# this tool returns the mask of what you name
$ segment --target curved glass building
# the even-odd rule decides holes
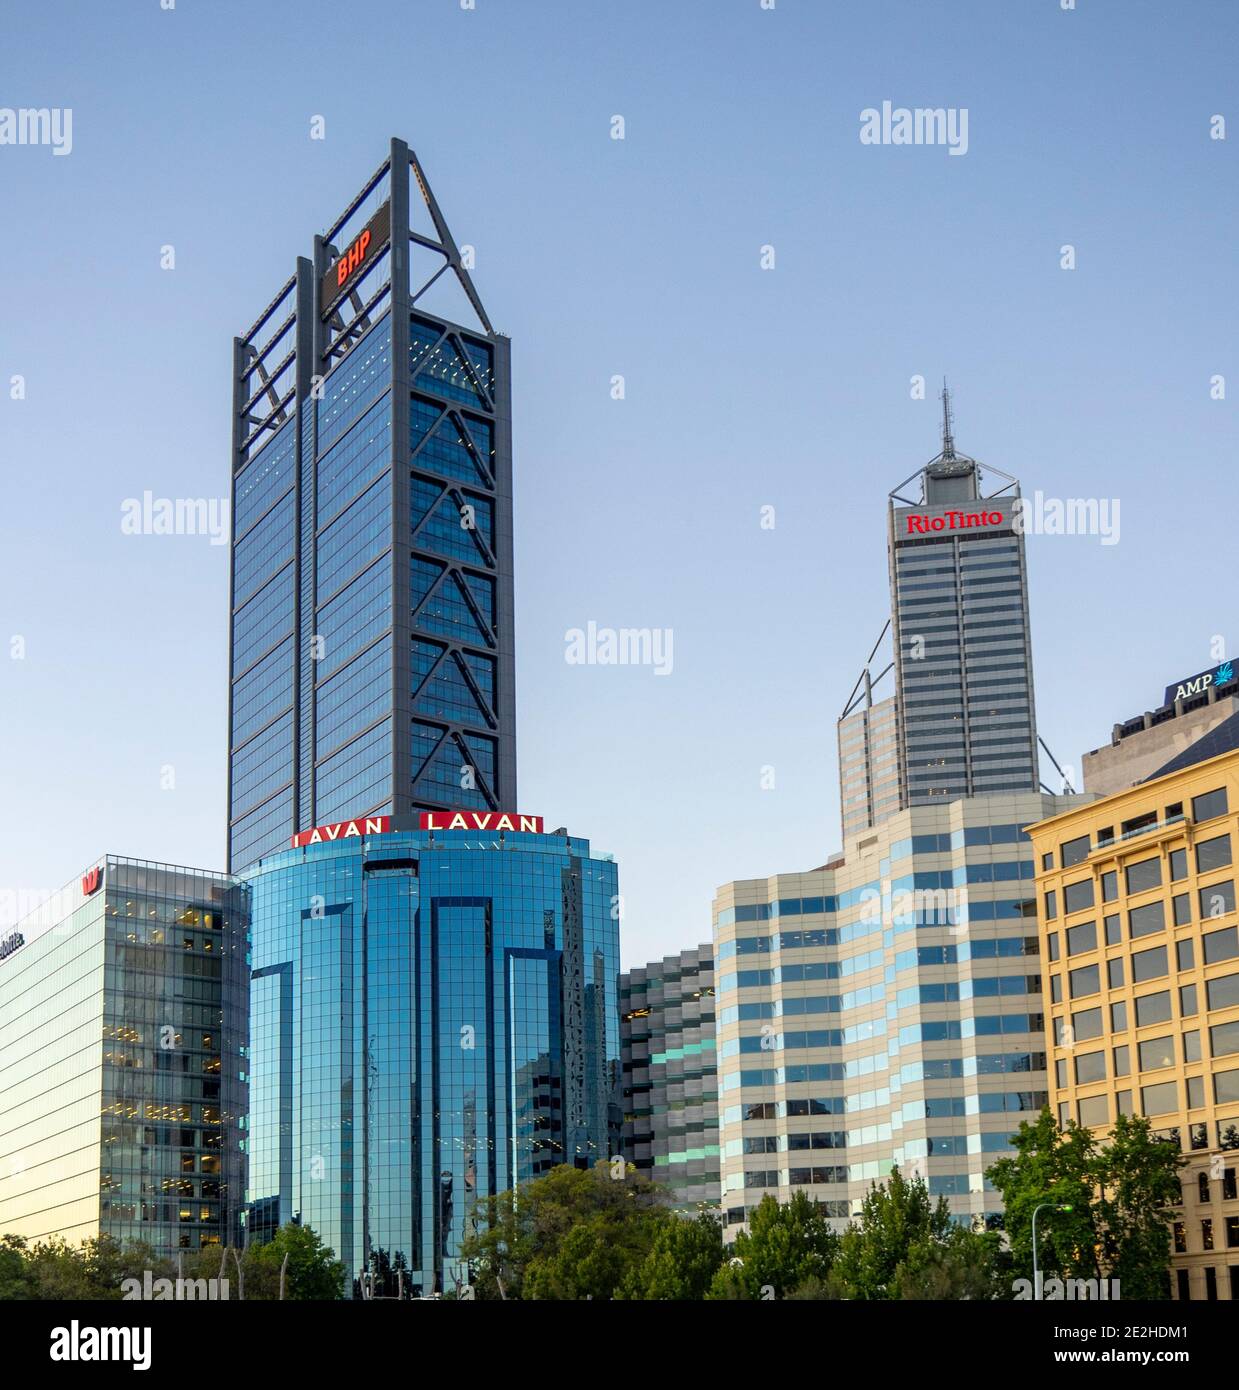
[[[588,841],[566,833],[414,829],[432,815],[361,820],[295,838],[312,842],[266,857],[243,876],[252,888],[253,939],[250,1195],[255,1238],[294,1218],[312,1226],[344,1261],[351,1279],[374,1275],[373,1292],[395,1294],[400,1270],[405,1292],[450,1290],[469,1278],[458,1251],[475,1220],[475,1203],[566,1162],[584,1167],[619,1150],[619,1114],[611,1103],[619,1072],[617,867],[609,856],[592,855]]]

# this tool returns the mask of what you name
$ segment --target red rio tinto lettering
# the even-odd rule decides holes
[[[1003,525],[1005,519],[1000,511],[961,512],[952,510],[937,516],[911,513],[907,515],[907,534],[923,534],[961,529],[982,528]]]

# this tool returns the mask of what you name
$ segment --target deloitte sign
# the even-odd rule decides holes
[[[1231,661],[1225,661],[1215,667],[1166,687],[1163,704],[1169,705],[1180,699],[1187,699],[1203,694],[1212,686],[1220,687],[1231,683],[1236,679]]]

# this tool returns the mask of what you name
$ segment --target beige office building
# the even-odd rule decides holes
[[[1029,829],[1037,861],[1041,958],[1052,1031],[1049,1090],[1060,1126],[1071,1119],[1105,1132],[1118,1113],[1141,1114],[1184,1153],[1183,1197],[1173,1222],[1173,1292],[1178,1299],[1239,1299],[1239,928],[1236,917],[1234,851],[1239,839],[1239,750],[1192,761],[1188,752],[1172,769],[1128,790],[1056,815]]]

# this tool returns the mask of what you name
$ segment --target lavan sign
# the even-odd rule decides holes
[[[1231,683],[1235,678],[1232,661],[1224,661],[1216,667],[1166,687],[1163,704],[1169,705],[1180,699],[1187,699],[1203,694],[1212,686],[1221,686]]]
[[[905,535],[919,535],[971,529],[982,529],[1002,526],[1008,524],[1001,511],[991,510],[968,512],[951,510],[935,515],[912,512],[905,514],[906,527]]]
[[[421,812],[418,827],[424,830],[451,830],[506,831],[541,834],[543,830],[543,817],[493,811]]]
[[[335,842],[344,839],[386,833],[390,830],[390,816],[371,816],[317,827],[293,834],[290,847],[297,848],[314,844]]]

